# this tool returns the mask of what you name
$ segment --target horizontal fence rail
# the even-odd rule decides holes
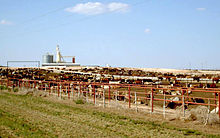
[[[0,79],[0,85],[3,86],[14,89],[15,88],[24,88],[41,90],[46,92],[50,95],[55,95],[59,97],[65,96],[69,99],[76,97],[84,97],[87,102],[92,102],[96,105],[101,103],[104,107],[109,104],[113,102],[117,105],[123,105],[129,108],[135,108],[137,111],[139,107],[140,108],[149,107],[145,109],[152,113],[159,109],[156,107],[162,107],[164,116],[167,111],[165,109],[169,106],[182,106],[182,112],[185,117],[185,111],[187,107],[199,105],[208,106],[209,111],[213,110],[217,112],[218,109],[219,119],[220,117],[220,111],[219,113],[220,105],[219,103],[220,99],[220,89],[214,88],[196,88],[178,87],[162,88],[158,86],[148,85],[126,84],[115,84],[90,82],[68,81],[51,81],[29,80],[25,80],[19,79],[13,78],[15,79]]]

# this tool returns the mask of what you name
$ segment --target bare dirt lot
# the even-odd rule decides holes
[[[190,122],[183,122],[178,120],[172,121],[164,120],[161,115],[153,115],[141,113],[137,113],[133,111],[124,109],[106,108],[98,107],[91,104],[86,104],[82,102],[69,100],[62,100],[52,96],[48,97],[40,97],[29,95],[23,95],[16,93],[1,91],[0,94],[0,136],[3,137],[220,137],[219,126],[205,126],[197,124],[193,124]]]

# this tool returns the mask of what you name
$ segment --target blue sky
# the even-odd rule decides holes
[[[111,66],[128,67],[165,68],[176,68],[180,69],[187,68],[199,68],[220,69],[220,53],[220,0],[135,0],[131,1],[125,0],[104,0],[100,1],[96,0],[67,0],[63,1],[57,0],[0,0],[0,65],[6,65],[7,60],[42,60],[42,55],[48,52],[55,53],[56,45],[59,43],[62,55],[72,55],[76,56],[76,61],[84,65],[97,65],[104,66],[109,63]]]

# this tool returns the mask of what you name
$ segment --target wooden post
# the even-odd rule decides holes
[[[210,107],[210,99],[208,99],[208,108],[207,117],[205,121],[205,124],[203,125],[207,125],[209,119]]]
[[[24,90],[25,86],[25,84],[23,80],[22,82],[22,90]]]
[[[136,112],[138,112],[137,101],[137,95],[135,90],[135,100]]]
[[[208,97],[208,112],[210,112],[210,99]]]
[[[186,93],[187,93],[187,103],[189,102],[189,93],[188,93],[188,88],[186,89]],[[188,104],[187,104],[188,105]]]
[[[7,89],[9,85],[9,79],[7,77]]]
[[[68,89],[66,85],[65,88],[66,86],[66,91],[65,96],[68,92]]]
[[[183,89],[181,89],[182,93],[182,107],[183,115],[185,118],[185,104],[184,93]]]
[[[105,107],[105,89],[103,87],[103,107]]]
[[[72,85],[72,90],[73,98],[74,100],[74,85]]]
[[[61,95],[62,98],[62,85],[60,83],[59,95]],[[58,97],[59,97],[60,96],[58,96]]]
[[[86,101],[88,104],[88,95],[89,91],[86,91]]]
[[[62,98],[63,91],[63,87],[66,88],[63,86],[62,85],[61,83],[60,88],[60,97]]]
[[[153,113],[153,88],[151,88],[151,113]]]
[[[68,83],[68,99],[70,99],[70,83]]]
[[[131,98],[130,89],[130,85],[129,87],[129,109],[131,106]]]
[[[94,103],[96,106],[96,98],[95,87],[96,86],[92,85],[93,87],[93,91],[94,97],[93,101],[94,99]]]
[[[30,89],[30,81],[28,79],[28,86]]]
[[[59,98],[59,94],[60,90],[59,91],[60,87],[60,83],[59,85],[58,83],[57,92]]]
[[[145,101],[147,104],[148,99],[147,98],[147,89],[145,87],[145,94],[146,98]]]
[[[215,91],[214,93],[214,97],[215,101],[214,99],[215,105],[217,105],[216,98],[217,93]],[[215,111],[216,113],[216,109],[215,107]]]
[[[36,90],[36,81],[34,81],[34,87]]]
[[[51,92],[51,83],[49,81],[49,96]]]
[[[219,116],[219,121],[220,119],[220,91],[218,94],[218,108],[219,106],[218,110]]]
[[[108,99],[110,105],[110,97],[111,99],[110,94],[110,86],[109,84],[108,95]]]
[[[20,88],[20,79],[18,82],[18,88]]]
[[[118,92],[119,91],[116,91],[115,98],[116,103],[118,104],[117,100]]]
[[[78,99],[80,96],[80,86],[78,86]]]
[[[81,84],[80,85],[80,97],[82,95],[82,91]]]
[[[73,84],[69,85],[71,86],[71,92],[74,97],[73,90]]]
[[[164,119],[166,114],[165,108],[166,106],[166,95],[163,89],[164,100],[163,105],[163,113]]]

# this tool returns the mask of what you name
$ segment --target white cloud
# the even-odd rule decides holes
[[[196,8],[196,10],[201,11],[205,11],[207,9],[205,8]]]
[[[0,22],[0,24],[5,25],[12,25],[12,22],[2,19]]]
[[[90,15],[100,14],[105,12],[106,9],[104,4],[100,3],[101,2],[97,2],[91,3],[93,2],[90,2],[86,3],[83,4],[83,3],[78,4],[75,6],[74,7],[65,9],[66,11],[76,13]]]
[[[143,31],[146,33],[150,33],[152,31],[148,28]]]
[[[86,3],[81,3],[74,6],[75,7],[66,8],[65,11],[75,13],[87,15],[94,15],[110,12],[127,12],[129,8],[129,5],[124,3],[120,3],[114,2],[106,4],[105,4],[98,2],[88,2]]]
[[[127,12],[129,9],[129,5],[124,3],[120,3],[112,2],[113,3],[109,3],[108,6],[108,10],[111,12],[116,12],[114,11],[121,12]]]

